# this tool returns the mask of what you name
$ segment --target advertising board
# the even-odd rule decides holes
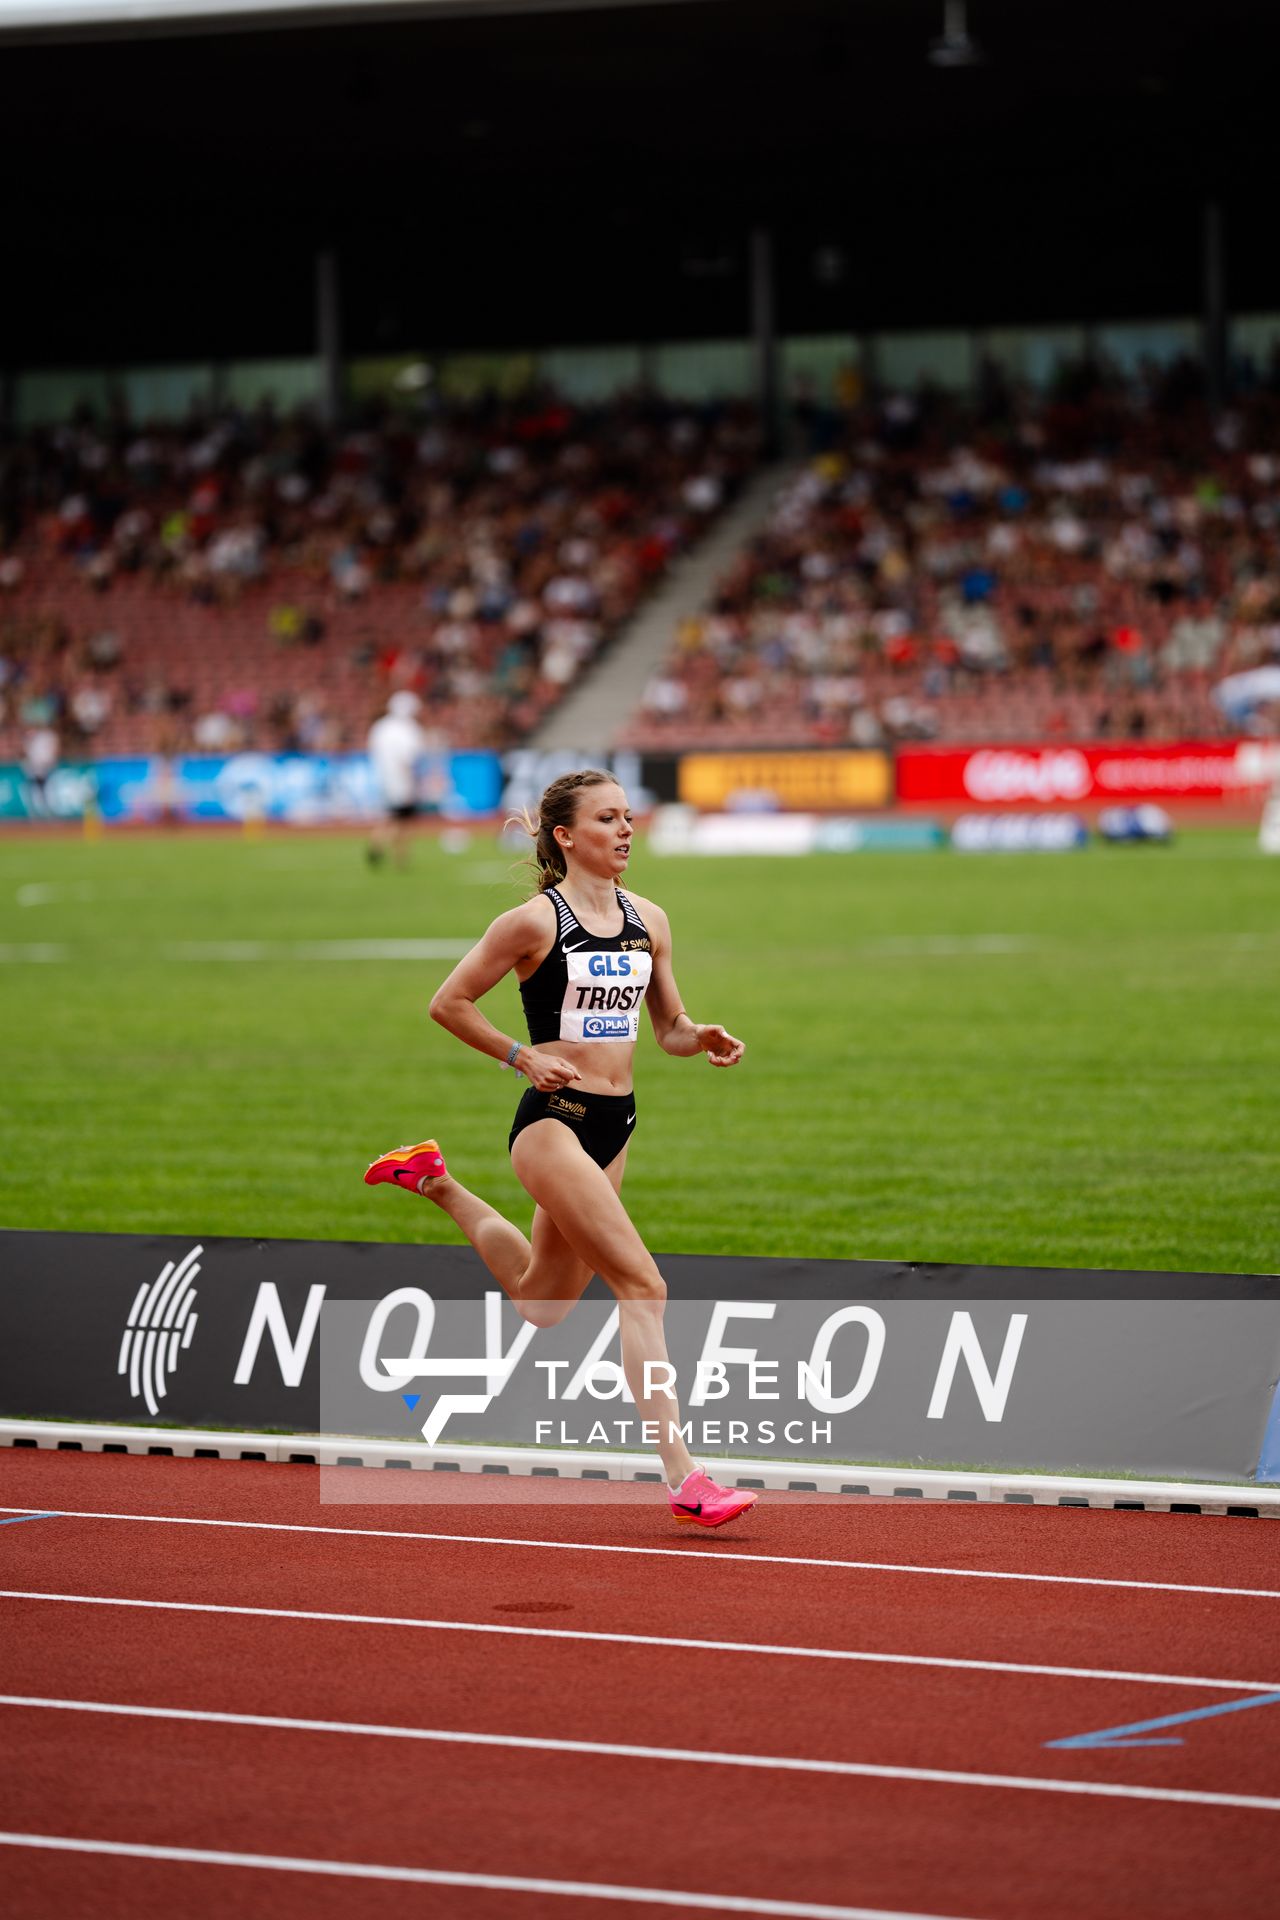
[[[1088,845],[1089,835],[1085,823],[1073,814],[1042,812],[1033,813],[984,812],[963,814],[953,822],[950,844],[961,853],[998,852],[1058,852],[1077,851]]]
[[[1147,800],[1235,801],[1264,793],[1280,773],[1280,741],[1220,740],[1211,742],[989,745],[900,749],[896,759],[898,800],[908,803],[1063,807],[1088,802],[1139,802]]]
[[[695,1451],[741,1457],[1128,1472],[1207,1481],[1280,1478],[1280,1280],[1259,1276],[1093,1272],[665,1255],[667,1338],[681,1409]],[[647,1444],[621,1374],[617,1306],[597,1280],[562,1325],[536,1331],[517,1316],[469,1248],[8,1232],[0,1233],[0,1415],[385,1436],[398,1440],[617,1451]]]
[[[17,763],[0,763],[0,820],[48,819],[69,820],[82,818],[87,804],[94,800],[97,790],[97,769],[94,764],[78,761],[62,763],[50,774],[41,787],[32,782],[23,767]]]
[[[827,853],[931,851],[947,842],[944,829],[926,818],[852,818],[839,815],[748,810],[720,813],[702,813],[687,805],[662,806],[653,814],[649,850],[659,855],[744,855],[799,856],[817,852]]]
[[[0,819],[79,819],[92,801],[103,821],[137,823],[175,818],[197,821],[240,821],[251,818],[301,824],[356,822],[379,814],[382,798],[367,755],[312,756],[244,752],[229,756],[203,756],[116,758],[60,765],[39,791],[19,765],[0,764]],[[423,765],[419,790],[422,801],[447,818],[464,819],[489,815],[499,807],[503,781],[498,757],[488,751],[439,754]]]
[[[885,807],[892,800],[892,761],[883,751],[831,751],[717,752],[682,755],[678,769],[678,797],[681,802],[706,811],[752,807],[821,811]]]

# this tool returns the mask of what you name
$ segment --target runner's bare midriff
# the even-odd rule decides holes
[[[633,1090],[633,1062],[635,1045],[621,1041],[574,1041],[557,1040],[540,1043],[529,1050],[567,1061],[578,1069],[580,1078],[570,1084],[580,1091],[610,1095],[628,1094]]]

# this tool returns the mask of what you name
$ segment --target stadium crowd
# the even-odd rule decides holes
[[[711,521],[758,457],[750,413],[639,402],[582,412],[546,396],[515,406],[442,410],[409,427],[386,417],[338,434],[266,411],[135,430],[92,420],[15,437],[0,447],[0,759],[65,757],[242,749],[336,751],[363,746],[369,722],[398,688],[415,691],[434,737],[452,747],[501,747],[523,737],[623,624],[649,583]]]
[[[0,759],[24,758],[34,778],[61,756],[352,750],[395,690],[414,691],[434,745],[502,748],[522,740],[625,623],[650,583],[711,522],[761,456],[755,418],[747,407],[694,408],[638,399],[584,411],[545,395],[516,404],[435,410],[413,424],[385,416],[337,433],[264,411],[136,430],[86,419],[0,444]],[[617,744],[657,751],[697,746],[1200,737],[1277,728],[1278,702],[1221,690],[1280,681],[1280,387],[1262,382],[1212,416],[1189,366],[1137,385],[1069,368],[1048,399],[1013,390],[989,370],[973,403],[922,389],[823,410],[801,396],[792,425],[806,447],[765,528],[736,558],[707,608],[686,622]]]
[[[1051,400],[1035,403],[990,375],[975,408],[965,411],[941,395],[894,396],[842,420],[807,410],[812,456],[781,493],[768,526],[734,562],[705,611],[684,624],[622,743],[659,752],[697,745],[891,744],[902,741],[1200,738],[1280,726],[1280,704],[1247,696],[1280,680],[1280,396],[1262,387],[1216,418],[1203,405],[1194,368],[1183,366],[1137,389],[1077,368]],[[1226,677],[1245,690],[1235,701],[1217,691]]]

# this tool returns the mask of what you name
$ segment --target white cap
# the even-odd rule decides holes
[[[410,690],[401,690],[392,695],[389,704],[389,712],[394,715],[407,717],[416,714],[420,708],[421,703],[418,695]]]

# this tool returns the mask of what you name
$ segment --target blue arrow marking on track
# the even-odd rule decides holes
[[[1280,1703],[1280,1691],[1229,1701],[1213,1706],[1046,1742],[1045,1747],[1061,1749],[1080,1749],[1131,1748],[1184,1744],[1180,1735],[1155,1739],[1133,1738],[1161,1729],[1260,1706]]]
[[[31,1512],[0,1519],[0,1525],[17,1524],[25,1521],[56,1517],[60,1517],[57,1512]]]
[[[420,1395],[406,1393],[401,1396],[407,1407],[412,1412],[419,1403]]]

